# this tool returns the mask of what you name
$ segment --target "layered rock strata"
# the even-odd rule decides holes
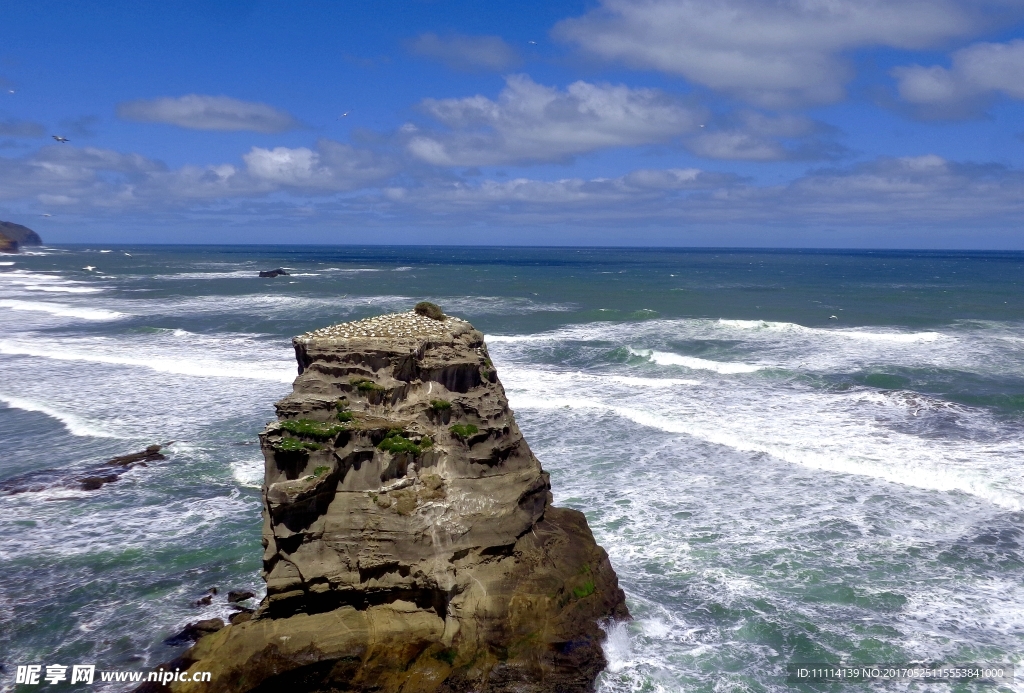
[[[293,339],[300,370],[292,392],[277,404],[278,419],[260,435],[266,462],[264,493],[264,573],[268,595],[252,618],[202,638],[177,664],[213,674],[213,684],[171,684],[175,691],[243,691],[520,692],[589,691],[603,666],[601,621],[629,617],[607,554],[596,544],[581,512],[552,507],[548,478],[517,427],[480,332],[464,321],[435,312],[433,318],[412,311],[332,326]]]

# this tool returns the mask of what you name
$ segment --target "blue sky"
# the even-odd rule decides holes
[[[421,1],[373,3],[251,1],[107,2],[75,3],[8,0],[0,11],[0,218],[26,224],[53,242],[264,242],[879,247],[1024,249],[1024,1],[1015,0],[619,0],[502,3]]]

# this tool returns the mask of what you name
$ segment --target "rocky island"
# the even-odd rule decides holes
[[[590,691],[604,662],[602,622],[630,617],[606,552],[597,545],[581,512],[553,506],[548,477],[519,431],[481,334],[466,321],[443,314],[434,304],[419,304],[415,310],[317,329],[293,339],[299,370],[292,393],[276,404],[278,417],[260,436],[265,461],[263,559],[267,595],[255,613],[203,637],[171,667],[212,673],[212,683],[170,683],[172,691],[379,691],[383,693],[538,693]]]
[[[26,227],[12,222],[0,221],[0,252],[11,253],[19,252],[20,246],[33,245],[42,245],[42,240],[37,233]]]

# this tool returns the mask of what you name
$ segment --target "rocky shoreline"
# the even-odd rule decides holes
[[[263,556],[267,596],[250,619],[207,634],[170,667],[212,672],[212,684],[171,683],[172,691],[371,691],[412,693],[589,691],[604,665],[602,622],[630,617],[607,554],[596,544],[582,513],[552,506],[548,477],[520,433],[479,330],[429,304],[420,304],[417,310],[324,328],[293,339],[300,370],[291,394],[277,403],[278,419],[259,436],[265,458]]]

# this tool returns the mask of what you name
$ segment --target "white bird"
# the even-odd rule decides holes
[[[130,257],[132,256],[129,253],[125,252],[124,255]]]
[[[61,143],[65,143],[69,141],[67,138],[61,136],[55,135],[53,135],[52,138]]]
[[[97,267],[89,265],[81,269],[88,271],[95,271]]]
[[[835,315],[832,315],[828,318],[831,320],[836,320],[839,318]]]
[[[349,114],[349,112],[343,112],[338,118],[339,121],[340,119],[348,116]]]
[[[44,213],[40,215],[44,217],[52,217],[52,214],[46,213]]]
[[[536,45],[537,43],[537,42],[533,40],[529,40],[528,43],[529,44]]]

